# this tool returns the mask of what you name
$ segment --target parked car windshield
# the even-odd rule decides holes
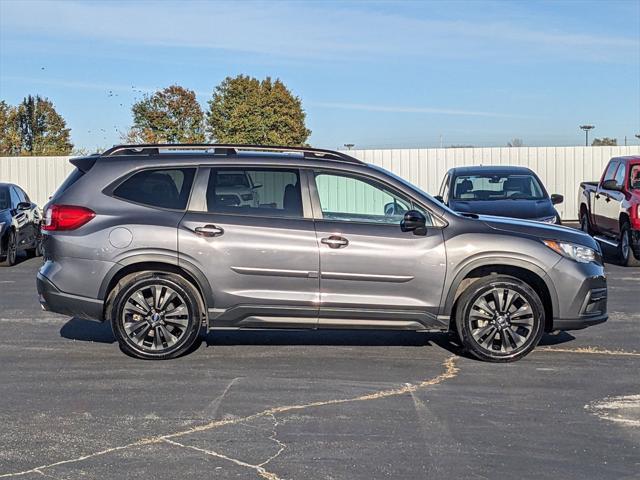
[[[638,190],[640,190],[640,164],[636,165],[633,165],[630,172],[630,185],[631,189]]]
[[[0,210],[4,210],[10,208],[10,202],[9,189],[6,187],[0,187]]]
[[[462,175],[455,178],[452,199],[464,201],[483,201],[513,199],[538,200],[545,198],[544,191],[540,183],[533,175],[527,174],[494,174],[489,173],[480,175]]]

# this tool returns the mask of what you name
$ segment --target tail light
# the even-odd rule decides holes
[[[44,222],[42,226],[42,230],[47,231],[67,231],[74,230],[84,225],[96,216],[95,212],[85,207],[68,205],[52,205],[46,209]]]

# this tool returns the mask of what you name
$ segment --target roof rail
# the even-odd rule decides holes
[[[293,147],[275,146],[232,144],[219,144],[191,143],[189,144],[131,144],[117,145],[103,152],[100,156],[105,157],[125,155],[158,155],[162,151],[197,150],[212,151],[213,154],[222,155],[234,155],[242,151],[286,153],[302,153],[304,158],[313,159],[321,159],[336,160],[353,163],[363,164],[364,162],[341,152],[330,150],[307,147]]]

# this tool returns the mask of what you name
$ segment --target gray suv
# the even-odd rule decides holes
[[[366,164],[343,153],[319,149],[223,145],[123,145],[94,156],[71,159],[75,169],[46,206],[43,228],[45,262],[36,277],[40,301],[47,311],[110,322],[123,352],[140,358],[168,359],[189,351],[203,330],[224,328],[351,329],[357,328],[455,332],[468,352],[482,360],[501,362],[516,360],[533,350],[545,331],[579,329],[606,321],[607,289],[600,248],[591,237],[577,230],[525,221],[456,213],[413,185],[379,167]]]

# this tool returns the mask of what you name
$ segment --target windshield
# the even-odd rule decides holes
[[[640,164],[636,164],[638,165],[632,165],[630,172],[630,188],[636,190],[640,190]]]
[[[489,173],[480,175],[465,175],[456,177],[453,187],[453,199],[464,201],[484,201],[513,199],[540,200],[545,198],[544,191],[537,178],[530,174],[494,174]]]
[[[4,210],[10,208],[10,204],[9,189],[6,187],[0,187],[0,210]]]

